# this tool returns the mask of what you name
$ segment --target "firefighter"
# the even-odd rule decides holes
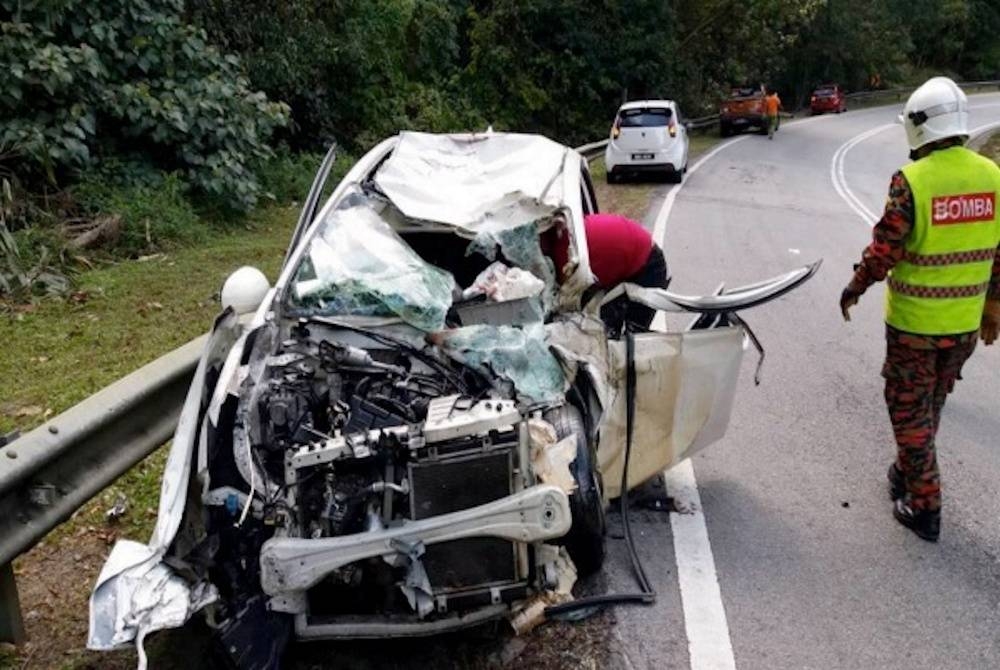
[[[892,176],[887,205],[851,281],[841,294],[840,305],[844,319],[850,321],[849,310],[871,284],[887,278],[886,323],[885,398],[897,445],[897,458],[887,471],[894,518],[926,541],[937,541],[940,532],[941,491],[935,444],[942,409],[978,339],[991,346],[1000,330],[1000,218],[997,211],[1000,170],[994,162],[967,149],[968,104],[965,94],[951,79],[935,76],[912,93],[901,115],[913,161]]]

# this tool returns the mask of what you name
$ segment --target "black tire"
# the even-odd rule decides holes
[[[729,137],[733,133],[729,125],[724,123],[720,123],[720,137],[725,138]]]
[[[603,485],[597,468],[596,449],[588,443],[587,433],[580,411],[571,404],[545,411],[544,418],[553,425],[560,440],[575,432],[577,436],[577,456],[570,466],[577,488],[569,497],[572,518],[571,530],[559,541],[567,550],[581,576],[592,574],[600,570],[605,558],[605,536],[606,524],[603,497]]]
[[[668,182],[675,184],[680,184],[683,180],[684,170],[676,170],[667,173],[667,178]]]
[[[613,184],[617,183],[621,180],[618,175],[614,173],[609,171],[610,172],[606,172],[606,184]]]

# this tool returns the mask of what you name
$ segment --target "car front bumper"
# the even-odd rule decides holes
[[[572,522],[568,495],[560,488],[550,485],[536,485],[495,501],[464,510],[407,523],[401,526],[337,537],[314,539],[286,537],[269,539],[262,547],[260,558],[262,588],[272,599],[272,608],[294,612],[301,609],[304,593],[334,571],[355,562],[374,557],[392,558],[419,544],[427,545],[474,537],[494,537],[522,543],[538,542],[563,536],[569,531]]]

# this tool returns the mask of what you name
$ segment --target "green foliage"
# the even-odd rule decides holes
[[[220,219],[232,217],[228,208],[248,209],[262,194],[281,203],[299,200],[307,190],[322,152],[334,141],[354,156],[402,129],[442,132],[493,128],[541,133],[571,145],[603,136],[618,104],[627,99],[668,97],[678,100],[688,117],[712,113],[730,84],[763,82],[778,88],[788,108],[804,103],[815,84],[831,80],[857,91],[876,79],[883,86],[905,85],[940,72],[967,79],[1000,77],[1000,8],[994,0],[744,0],[534,0],[379,0],[296,0],[279,4],[264,0],[157,0],[0,0],[0,71],[6,75],[0,103],[0,176],[15,186],[6,214],[6,228],[17,231],[42,219],[113,214],[124,221],[118,246],[134,254],[197,238],[194,204]],[[77,204],[62,197],[66,186]]]
[[[115,245],[117,250],[133,256],[162,250],[177,244],[190,244],[205,238],[205,226],[187,195],[188,187],[179,173],[160,173],[138,163],[124,164],[112,161],[101,170],[89,173],[73,188],[73,197],[85,218],[116,217],[120,219],[118,236]]]
[[[62,295],[69,289],[69,279],[52,266],[48,245],[39,245],[35,259],[23,252],[9,228],[7,222],[15,212],[14,188],[10,179],[5,177],[0,177],[0,296],[19,302],[24,302],[37,295]]]
[[[60,271],[52,267],[51,260],[47,247],[42,247],[39,258],[33,262],[24,259],[15,239],[1,218],[0,221],[0,295],[16,302],[25,302],[38,295],[60,296],[66,293],[70,286],[68,278]]]
[[[906,54],[912,47],[908,34],[900,29],[899,19],[885,3],[872,3],[865,0],[827,0],[814,19],[804,30],[799,41],[786,57],[787,64],[775,83],[785,92],[786,104],[805,104],[814,86],[824,82],[838,82],[849,90],[862,90],[868,87],[872,77],[876,75],[885,83],[900,83],[909,77]],[[893,35],[893,39],[886,39],[886,35]]]
[[[250,89],[236,56],[223,54],[209,43],[203,31],[182,21],[180,0],[108,0],[97,3],[84,0],[0,0],[0,70],[6,73],[4,96],[0,97],[0,142],[16,147],[25,159],[18,172],[25,183],[43,177],[53,184],[64,182],[66,177],[99,164],[102,158],[125,150],[145,153],[166,170],[179,171],[196,190],[243,209],[255,204],[258,185],[247,165],[268,155],[267,140],[275,128],[287,122],[287,108]]]
[[[285,148],[276,151],[275,156],[259,164],[255,169],[266,197],[280,204],[303,201],[306,196],[324,156],[318,153],[304,152],[295,153]],[[339,151],[328,181],[328,189],[333,188],[357,160],[349,154]]]
[[[468,130],[485,126],[456,81],[462,69],[459,25],[463,3],[450,3],[437,0],[386,0],[382,2],[350,2],[346,0],[304,0],[276,5],[265,0],[206,0],[191,8],[193,20],[204,27],[213,39],[240,54],[254,87],[291,105],[293,123],[285,137],[293,148],[322,151],[334,140],[353,153],[365,150],[378,141],[405,128],[438,131]]]
[[[255,170],[261,183],[262,190],[265,196],[279,203],[301,201],[308,192],[316,172],[323,159],[321,154],[310,152],[294,153],[286,149],[281,149],[271,158],[261,163]]]

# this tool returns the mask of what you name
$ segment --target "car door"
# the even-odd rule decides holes
[[[680,296],[661,289],[624,288],[629,297],[655,308],[673,312],[689,312],[695,317],[687,330],[635,334],[632,361],[635,372],[634,421],[627,482],[630,490],[722,438],[727,430],[735,396],[743,356],[748,343],[756,339],[738,312],[767,303],[796,288],[818,271],[819,262],[768,280],[729,291],[719,290],[715,295],[702,297]],[[619,496],[626,451],[629,359],[627,340],[609,341],[609,383],[611,398],[602,423],[598,453],[598,460],[607,499]]]

